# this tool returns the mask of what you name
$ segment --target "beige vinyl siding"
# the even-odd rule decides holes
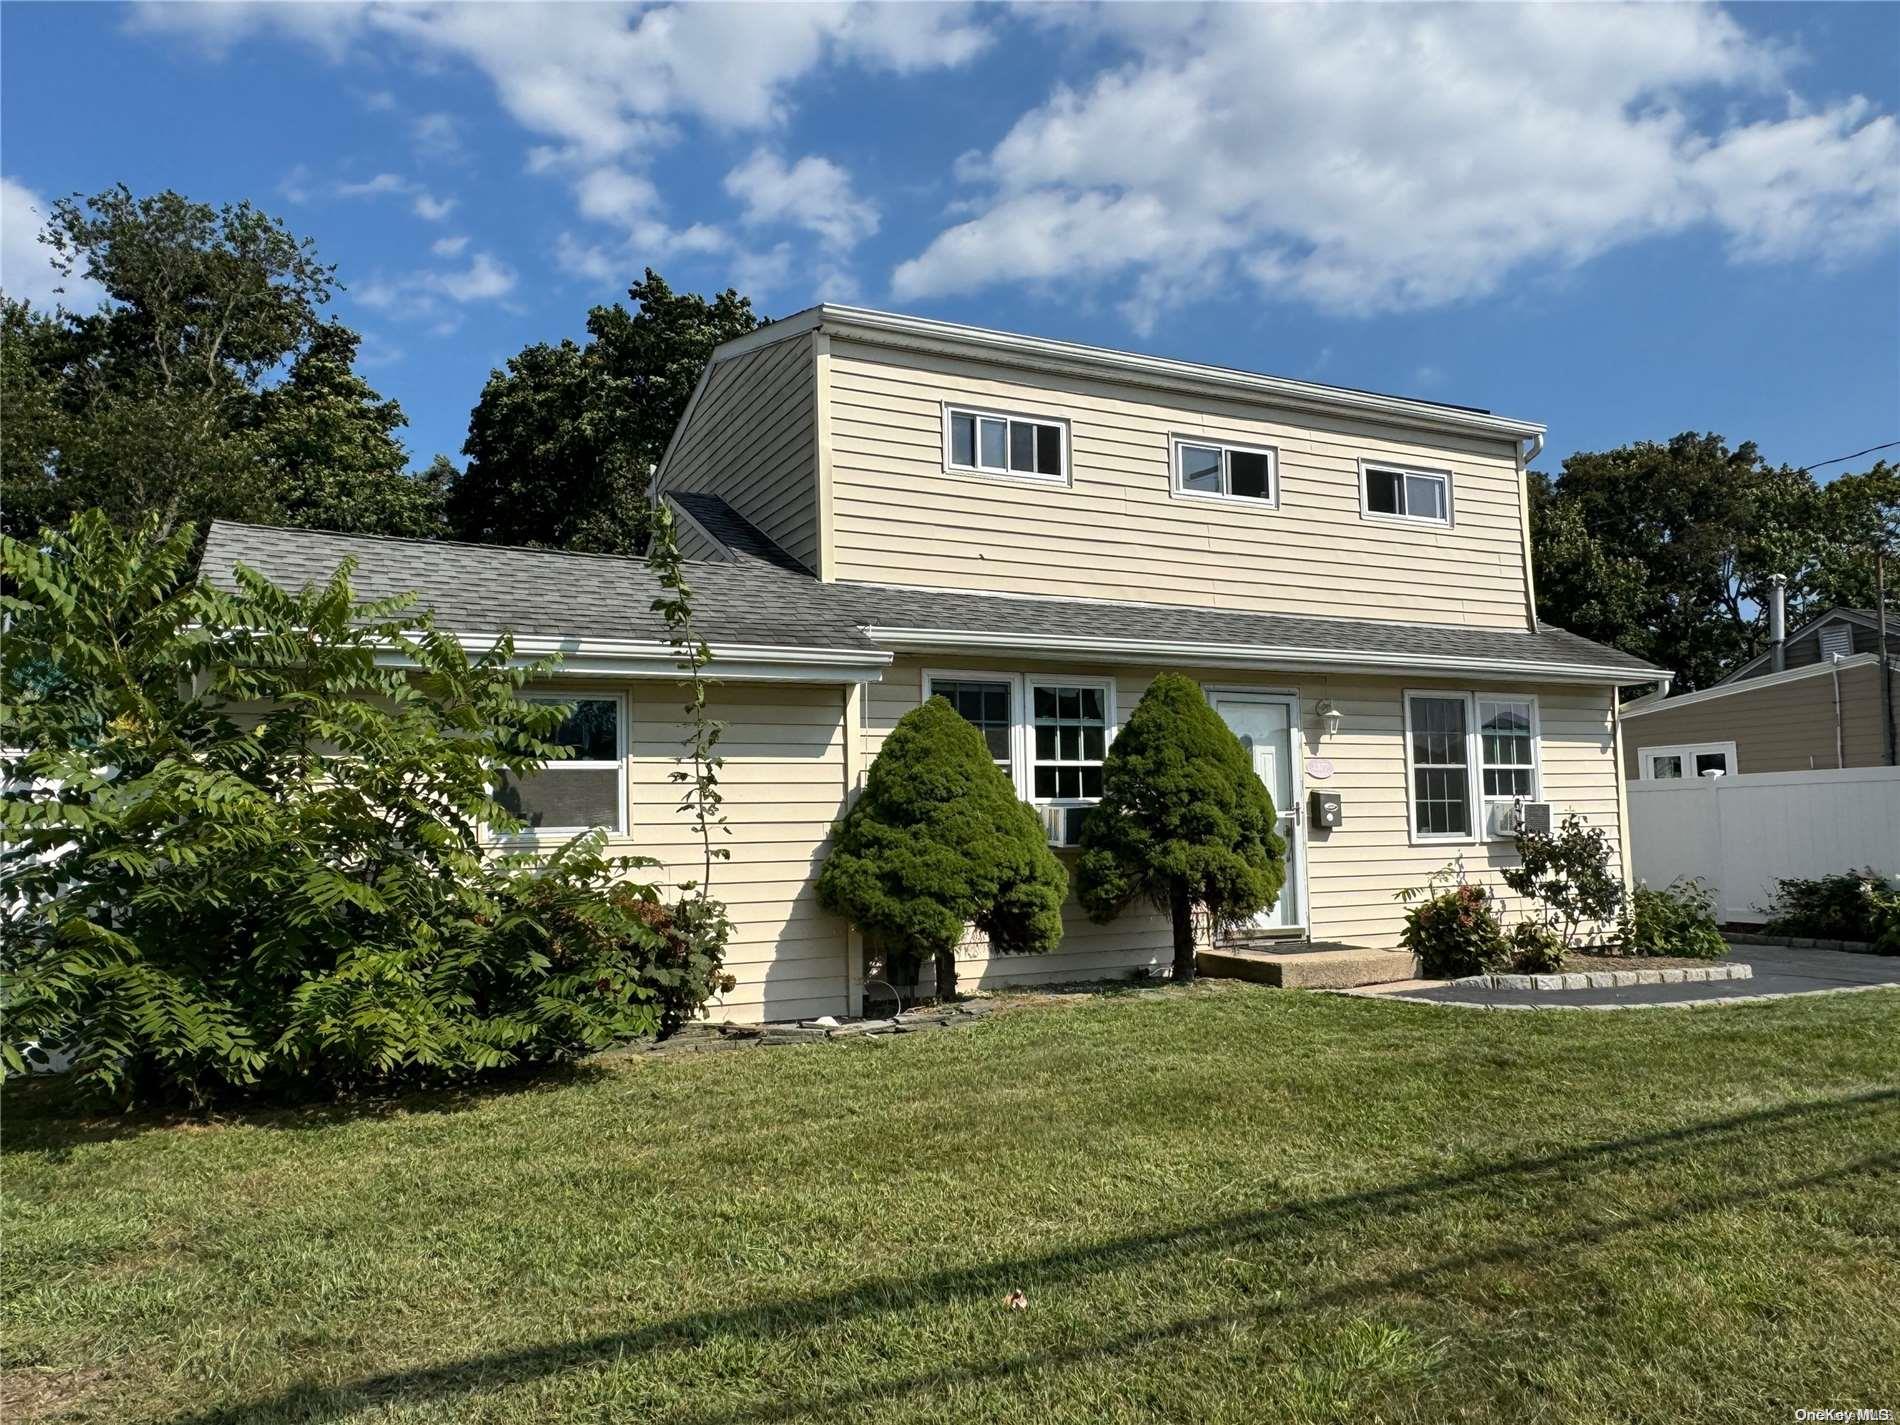
[[[1837,762],[1833,676],[1823,671],[1788,682],[1752,687],[1745,681],[1735,693],[1670,709],[1665,706],[1624,721],[1626,774],[1639,778],[1642,749],[1733,740],[1740,774],[1883,765],[1884,749],[1878,664],[1863,664],[1840,671],[1842,759]],[[1900,669],[1893,674],[1896,702],[1900,704]]]
[[[1526,627],[1528,602],[1521,500],[1515,450],[1508,441],[1423,433],[1341,416],[1298,414],[1230,400],[1169,395],[1100,380],[1068,378],[833,339],[829,367],[834,577],[1043,594],[1156,600],[1202,606],[1508,627]],[[1067,420],[1072,467],[1068,486],[944,472],[943,409],[945,401]],[[1172,496],[1171,436],[1211,437],[1278,449],[1279,509]],[[1451,471],[1454,524],[1450,527],[1362,519],[1359,464],[1362,457]]]
[[[721,785],[730,835],[714,839],[732,855],[713,864],[713,893],[728,905],[734,928],[725,963],[738,985],[708,1008],[710,1018],[744,1021],[797,1018],[844,1011],[847,991],[846,926],[818,906],[812,886],[832,824],[844,807],[843,688],[771,684],[727,684],[710,691],[710,714],[723,722]],[[659,867],[632,873],[671,887],[703,876],[701,850],[689,817],[679,810],[683,790],[671,780],[687,729],[682,712],[685,689],[665,682],[596,683],[563,681],[553,685],[563,692],[598,688],[626,692],[630,701],[629,776],[630,835],[612,839],[611,851],[654,857]]]
[[[712,366],[662,471],[661,482],[665,490],[706,492],[719,496],[783,548],[816,571],[820,538],[816,473],[816,402],[813,345],[810,335],[775,342]]]
[[[1409,686],[1534,695],[1539,707],[1542,793],[1559,817],[1572,809],[1606,830],[1620,859],[1621,836],[1611,692],[1607,689],[1374,678],[1283,676],[1182,669],[1204,686],[1298,693],[1303,721],[1303,758],[1321,757],[1334,763],[1334,777],[1305,785],[1342,794],[1345,824],[1329,833],[1306,830],[1311,936],[1382,948],[1397,947],[1405,911],[1397,892],[1424,884],[1432,872],[1461,856],[1469,875],[1509,898],[1497,873],[1514,859],[1509,842],[1411,844],[1405,763],[1403,693]],[[970,984],[1055,982],[1126,975],[1140,967],[1165,967],[1172,959],[1170,930],[1165,915],[1140,908],[1103,927],[1089,922],[1071,899],[1062,949],[1050,956],[991,956],[980,937],[972,935],[959,959],[959,974]],[[921,699],[923,670],[1013,671],[1114,677],[1118,725],[1125,721],[1158,670],[905,656],[899,658],[881,683],[866,688],[865,755],[870,760],[895,722]],[[1323,739],[1315,707],[1329,698],[1344,714],[1340,733]],[[1073,874],[1075,852],[1058,852]]]

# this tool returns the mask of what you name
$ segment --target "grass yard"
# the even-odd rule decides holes
[[[226,1421],[1246,1421],[1789,1421],[1796,1407],[1900,1405],[1900,991],[1687,1012],[1488,1014],[1211,984],[1016,1009],[964,1031],[664,1060],[628,1059],[493,1093],[179,1126],[62,1117],[42,1084],[5,1093],[5,1418]]]

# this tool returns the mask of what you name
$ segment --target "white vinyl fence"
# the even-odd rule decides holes
[[[1680,877],[1699,877],[1715,891],[1719,918],[1734,922],[1759,921],[1779,878],[1816,876],[1870,867],[1891,877],[1900,876],[1900,768],[1872,767],[1628,783],[1632,865],[1637,879],[1658,888]]]

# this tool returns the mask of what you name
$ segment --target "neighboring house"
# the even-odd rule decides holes
[[[1727,775],[1892,765],[1894,758],[1893,718],[1900,715],[1900,670],[1889,661],[1886,699],[1882,695],[1879,624],[1873,611],[1835,607],[1819,615],[1712,687],[1671,697],[1651,696],[1624,706],[1626,774],[1634,780],[1670,780],[1719,773]],[[1887,624],[1890,655],[1900,655],[1900,618],[1889,612]]]
[[[828,836],[896,720],[935,692],[970,718],[1059,847],[1072,844],[1116,731],[1160,669],[1189,673],[1248,745],[1280,811],[1292,864],[1281,900],[1255,932],[1394,947],[1405,909],[1398,896],[1455,857],[1490,885],[1512,853],[1504,824],[1517,800],[1580,813],[1625,846],[1617,688],[1657,681],[1662,670],[1535,621],[1523,466],[1543,428],[1481,411],[849,308],[818,306],[716,350],[656,476],[691,556],[700,632],[713,647],[732,858],[714,871],[737,928],[728,959],[738,984],[721,1013],[771,1019],[856,1009],[866,965],[855,935],[816,904],[812,883]],[[580,760],[552,767],[515,794],[544,839],[596,822],[683,877],[697,864],[670,774],[681,736],[677,675],[638,560],[355,537],[216,524],[205,567],[221,579],[238,560],[291,585],[325,577],[347,555],[366,595],[416,589],[445,625],[478,644],[509,628],[525,653],[560,648],[569,658],[548,693],[580,700]],[[1044,957],[992,958],[973,935],[962,968],[968,983],[1079,980],[1169,963],[1167,916],[1139,909],[1099,927],[1071,908],[1062,950]],[[1322,829],[1308,812],[1314,790],[1338,796],[1339,824]]]

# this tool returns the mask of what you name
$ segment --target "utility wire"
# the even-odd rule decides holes
[[[1866,454],[1900,446],[1900,439],[1875,446],[1833,459],[1809,463],[1798,468],[1810,470],[1854,459]]]

